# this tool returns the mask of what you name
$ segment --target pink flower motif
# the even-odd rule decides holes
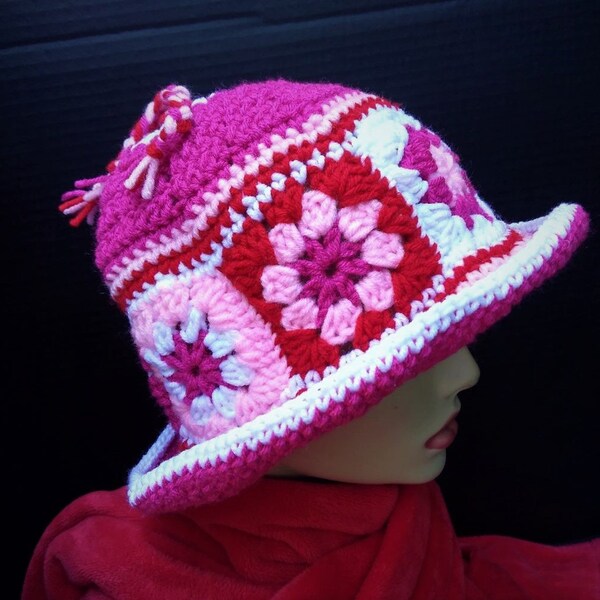
[[[384,310],[393,305],[393,291],[390,271],[396,269],[405,255],[400,235],[382,232],[376,229],[377,217],[382,205],[377,199],[354,206],[339,209],[334,199],[315,189],[304,193],[302,200],[302,215],[298,223],[277,224],[268,234],[279,264],[265,267],[261,279],[264,300],[284,304],[281,320],[283,326],[288,330],[321,328],[321,338],[337,346],[353,339],[357,318],[366,310]]]
[[[492,222],[494,217],[479,202],[476,191],[466,173],[460,165],[460,158],[435,133],[423,127],[419,131],[409,127],[409,140],[404,152],[400,165],[405,168],[413,168],[418,170],[421,177],[428,182],[428,189],[421,201],[425,203],[432,203],[443,202],[449,206],[453,214],[461,217],[469,229],[473,229],[474,223],[473,215],[480,215]]]
[[[175,371],[166,380],[180,384],[185,387],[184,403],[189,405],[196,396],[203,395],[212,396],[216,388],[222,385],[227,385],[223,379],[220,366],[224,359],[215,357],[212,354],[204,343],[204,339],[207,335],[207,331],[199,331],[197,340],[191,344],[186,343],[181,337],[180,333],[176,332],[173,336],[174,352],[163,357],[163,361]]]

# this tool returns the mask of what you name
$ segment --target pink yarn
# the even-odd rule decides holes
[[[96,264],[105,276],[125,259],[133,257],[135,250],[145,248],[149,242],[157,242],[194,215],[192,207],[200,202],[205,193],[218,191],[217,183],[220,178],[229,177],[229,165],[243,163],[244,155],[256,153],[259,143],[269,144],[273,134],[285,135],[288,128],[301,129],[303,123],[327,101],[339,94],[355,90],[336,84],[308,84],[276,79],[259,83],[244,83],[233,88],[216,92],[208,104],[198,104],[192,108],[194,125],[183,145],[159,170],[152,202],[147,202],[136,193],[125,188],[124,183],[133,169],[146,155],[146,147],[142,144],[121,153],[116,171],[106,184],[96,231]],[[269,111],[261,107],[269,105]]]
[[[129,476],[129,502],[153,513],[223,500],[251,484],[288,452],[357,417],[397,387],[469,343],[505,315],[520,299],[562,268],[589,232],[589,215],[577,204],[561,204],[545,217],[522,223],[504,223],[478,195],[454,152],[437,135],[388,99],[337,84],[295,82],[279,79],[241,85],[193,100],[188,88],[172,84],[154,96],[105,176],[76,182],[78,189],[64,194],[61,208],[75,225],[98,214],[96,260],[113,296],[127,315],[152,394],[171,423]]]
[[[570,230],[566,237],[561,239],[552,256],[519,287],[511,291],[504,299],[486,307],[481,307],[440,334],[418,354],[410,354],[401,365],[396,360],[387,373],[378,372],[373,382],[362,381],[359,390],[346,392],[344,407],[337,405],[334,410],[324,413],[317,411],[311,424],[300,423],[299,428],[293,435],[277,439],[253,452],[245,448],[239,457],[231,453],[226,461],[220,461],[214,466],[208,464],[202,468],[196,467],[172,478],[149,490],[145,496],[139,499],[138,506],[147,512],[162,512],[167,505],[171,511],[189,506],[189,494],[202,499],[203,503],[216,502],[236,494],[259,479],[275,464],[294,449],[303,446],[305,441],[363,415],[369,407],[388,394],[404,381],[416,376],[475,340],[480,334],[509,313],[522,298],[540,285],[565,265],[589,231],[589,215],[583,208],[578,207]]]
[[[491,221],[492,217],[480,207],[476,199],[476,192],[468,176],[461,166],[459,157],[431,130],[424,128],[417,130],[408,126],[409,136],[409,141],[405,150],[404,156],[400,163],[401,167],[418,169],[429,184],[428,190],[420,202],[429,203],[443,202],[452,208],[453,212],[463,218],[470,229],[473,225],[472,214],[478,214]]]

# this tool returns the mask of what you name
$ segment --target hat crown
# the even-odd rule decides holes
[[[198,207],[206,204],[232,176],[232,165],[245,167],[245,156],[257,157],[260,144],[271,145],[271,135],[286,136],[286,131],[293,127],[301,131],[302,124],[314,113],[322,112],[322,105],[340,94],[348,93],[352,89],[336,84],[312,84],[277,79],[261,82],[245,83],[209,94],[205,103],[198,97],[191,103],[192,127],[178,140],[178,145],[158,164],[152,196],[146,200],[142,195],[143,176],[131,190],[128,186],[136,169],[145,160],[152,143],[157,141],[157,130],[151,131],[134,143],[129,135],[118,157],[118,165],[107,179],[101,201],[96,233],[96,262],[111,289],[114,278],[135,255],[161,243],[161,239],[177,237],[183,227],[197,216]]]
[[[294,94],[281,98],[299,85],[278,83],[277,96],[255,84],[246,94],[216,97],[196,109],[209,111],[212,102],[236,100],[226,114],[239,115],[244,104],[251,124],[244,129],[210,119],[211,132],[202,130],[200,111],[195,116],[193,135],[172,159],[169,179],[158,180],[157,196],[149,201],[128,199],[145,210],[154,205],[159,219],[184,207],[183,200],[168,205],[167,184],[173,197],[181,199],[191,176],[208,181],[212,173],[201,170],[223,156],[214,153],[215,146],[238,147],[237,154],[228,153],[227,171],[214,188],[185,207],[191,217],[179,225],[189,236],[173,251],[173,240],[164,233],[161,240],[165,247],[157,257],[150,252],[138,273],[132,272],[144,284],[127,292],[127,311],[153,394],[164,409],[174,429],[191,445],[213,438],[278,407],[369,346],[401,322],[407,322],[447,291],[438,285],[451,276],[453,267],[469,253],[506,235],[506,227],[479,198],[453,151],[436,135],[394,103],[360,91],[345,91],[316,86],[307,99]],[[253,126],[260,133],[273,125],[273,106],[285,105],[286,114],[304,115],[300,121],[256,148],[263,164],[251,162],[257,158],[245,153]],[[113,226],[128,233],[121,220]],[[315,113],[314,94],[318,92],[319,106]],[[200,146],[211,139],[211,149]],[[311,112],[298,109],[308,103]]]
[[[344,104],[356,108],[362,103],[371,105],[368,111],[360,111],[340,141],[344,150],[364,160],[368,158],[372,166],[412,205],[417,205],[424,230],[439,246],[444,266],[452,265],[469,250],[479,247],[482,236],[490,240],[506,233],[502,222],[478,195],[455,153],[433,132],[407,113],[397,104],[364,92],[334,84],[301,83],[279,79],[245,84],[211,94],[207,100],[192,102],[192,125],[183,142],[158,166],[152,198],[144,199],[141,183],[131,189],[131,180],[159,137],[154,130],[133,144],[131,135],[118,157],[117,166],[105,180],[96,232],[96,261],[113,296],[123,307],[142,284],[132,285],[131,280],[158,256],[185,249],[191,243],[192,231],[197,231],[200,211],[211,204],[231,186],[243,187],[242,173],[247,178],[265,166],[259,159],[266,148],[275,150],[274,139],[293,145],[307,142],[316,131],[317,123],[323,123],[328,113]]]
[[[129,502],[159,512],[223,499],[252,482],[289,451],[325,431],[356,418],[399,385],[459,349],[508,312],[515,302],[563,265],[587,234],[589,217],[579,205],[561,204],[545,217],[522,223],[505,223],[478,194],[451,148],[398,104],[373,94],[335,84],[289,82],[281,80],[244,84],[194,101],[186,89],[175,85],[143,114],[107,176],[77,182],[94,186],[88,193],[68,192],[62,210],[81,213],[74,221],[98,212],[96,261],[114,298],[129,317],[133,337],[152,392],[170,424],[130,475]]]

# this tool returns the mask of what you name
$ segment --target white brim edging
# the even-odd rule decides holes
[[[404,361],[409,353],[418,354],[426,343],[479,308],[505,298],[511,290],[517,288],[552,255],[560,239],[566,237],[579,205],[563,203],[554,208],[548,215],[529,221],[508,224],[526,236],[532,236],[523,246],[494,271],[458,293],[448,295],[443,301],[416,315],[412,321],[368,348],[364,353],[313,385],[296,397],[242,425],[215,438],[197,445],[161,462],[165,452],[177,434],[169,424],[136,466],[130,471],[128,497],[133,505],[152,488],[195,467],[215,466],[220,458],[224,462],[232,453],[240,457],[245,448],[255,451],[259,444],[268,444],[273,436],[284,437],[290,429],[295,431],[301,421],[311,423],[317,409],[326,412],[331,401],[343,402],[348,388],[356,391],[364,380],[373,381],[378,370],[386,372],[395,360]]]

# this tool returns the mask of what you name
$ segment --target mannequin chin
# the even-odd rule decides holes
[[[325,434],[286,456],[265,475],[301,479],[314,478],[353,483],[376,484],[412,484],[425,483],[434,479],[442,472],[446,461],[446,450],[433,450],[425,447],[426,441],[441,429],[452,414],[461,407],[458,392],[473,387],[480,378],[480,369],[466,346],[455,353],[402,385],[370,409],[362,416]]]

